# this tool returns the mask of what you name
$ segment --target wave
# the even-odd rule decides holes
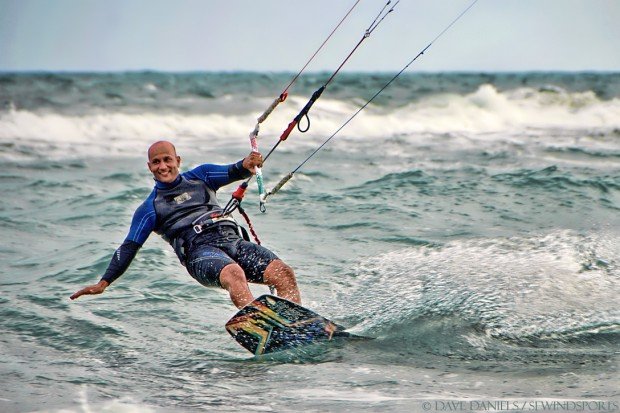
[[[556,353],[609,355],[620,340],[620,313],[614,304],[619,290],[620,273],[617,259],[619,251],[618,235],[606,234],[579,235],[568,231],[560,231],[540,236],[453,241],[441,246],[423,246],[394,251],[359,264],[349,288],[343,289],[335,301],[344,305],[339,311],[346,316],[346,322],[355,325],[352,331],[377,336],[389,348],[403,352],[423,352],[472,358],[497,358],[503,355],[514,359],[540,351],[547,355],[550,348]]]
[[[567,190],[573,188],[592,188],[607,193],[613,190],[620,190],[620,178],[615,176],[603,176],[590,179],[581,179],[559,170],[558,166],[551,166],[540,170],[529,170],[527,169],[514,172],[495,175],[493,179],[499,182],[504,182],[516,187],[539,187],[551,191],[558,191]]]
[[[461,134],[469,139],[482,140],[549,136],[561,131],[580,131],[608,136],[620,134],[620,99],[601,100],[592,92],[541,91],[529,88],[521,88],[502,92],[490,84],[484,84],[472,93],[461,95],[451,93],[430,96],[421,100],[390,108],[374,105],[368,107],[340,133],[344,138],[367,141],[397,137],[407,142],[423,139],[434,142],[437,134]],[[190,114],[172,111],[163,113],[146,109],[138,113],[130,113],[109,109],[103,112],[78,115],[13,108],[0,113],[0,157],[19,159],[30,159],[42,156],[76,157],[109,154],[113,156],[134,154],[136,150],[142,151],[153,140],[165,138],[181,143],[201,141],[213,146],[247,146],[247,137],[255,122],[255,118],[268,104],[268,99],[251,99],[250,109],[232,110],[227,113]],[[359,102],[324,98],[316,104],[311,113],[311,131],[302,137],[295,131],[291,138],[298,145],[312,147],[336,131],[359,107]],[[263,127],[261,138],[273,143],[307,99],[293,95],[282,109],[277,109]]]

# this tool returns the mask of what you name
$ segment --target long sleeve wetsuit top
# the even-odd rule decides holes
[[[182,238],[191,228],[189,219],[198,214],[204,213],[204,208],[221,210],[214,193],[220,188],[233,182],[250,176],[250,172],[243,167],[243,160],[233,164],[225,165],[203,164],[189,171],[180,174],[174,182],[169,184],[155,181],[155,186],[150,194],[134,213],[129,231],[124,241],[116,250],[102,279],[111,283],[125,272],[141,247],[153,231],[160,233],[168,242],[173,243],[174,238]],[[187,204],[191,209],[194,201],[193,210],[183,211],[181,206],[176,208],[176,215],[161,211],[166,211],[165,203],[172,204]],[[192,202],[192,187],[197,192]],[[175,189],[180,189],[180,194],[174,195]]]

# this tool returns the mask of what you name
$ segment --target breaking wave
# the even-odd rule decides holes
[[[237,82],[214,75],[203,85],[200,77],[178,78],[173,82],[164,74],[152,74],[153,80],[119,75],[96,75],[89,83],[77,74],[62,81],[52,75],[36,79],[40,85],[29,89],[27,96],[18,85],[32,79],[6,76],[0,86],[4,99],[4,109],[0,109],[0,151],[3,158],[17,158],[43,156],[82,156],[109,151],[113,155],[132,154],[155,139],[164,137],[182,143],[200,141],[212,146],[231,145],[246,148],[248,135],[256,121],[256,117],[269,105],[268,82],[259,74],[240,76]],[[406,78],[376,100],[339,134],[345,137],[365,141],[398,137],[408,140],[433,139],[439,134],[459,134],[480,139],[502,139],[508,136],[548,136],[557,130],[618,135],[620,131],[620,97],[600,92],[598,83],[570,87],[544,83],[539,86],[520,83],[510,78],[454,74],[445,78]],[[291,139],[298,144],[312,146],[334,133],[382,84],[383,76],[351,75],[346,87],[329,88],[310,113],[312,127],[306,136],[295,132]],[[272,144],[307,100],[306,94],[297,94],[288,98],[263,125],[261,137]],[[310,91],[318,79],[308,79],[302,88]],[[614,90],[615,76],[608,75],[609,89]],[[547,82],[557,80],[551,74]],[[242,87],[243,83],[248,86],[247,94]],[[55,100],[44,98],[51,95]]]

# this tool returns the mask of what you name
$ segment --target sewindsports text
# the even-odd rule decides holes
[[[497,412],[523,411],[540,412],[616,412],[620,411],[620,401],[582,400],[495,400],[491,401],[473,400],[435,400],[421,402],[423,411],[454,412],[472,412],[476,411]]]

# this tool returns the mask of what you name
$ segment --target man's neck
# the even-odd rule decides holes
[[[169,183],[165,183],[154,179],[156,188],[161,189],[169,189],[174,187],[180,183],[182,178],[180,173],[173,182]]]

